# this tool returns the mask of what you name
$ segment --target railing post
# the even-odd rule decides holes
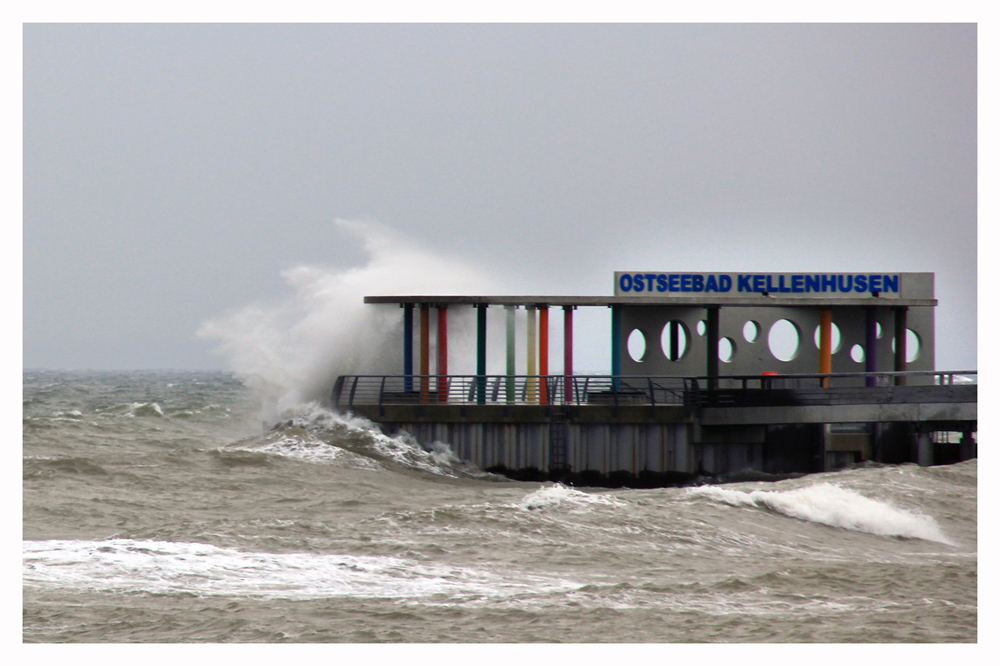
[[[349,401],[348,408],[353,409],[354,398],[357,387],[359,376],[354,376],[354,380],[352,386],[349,396]]]

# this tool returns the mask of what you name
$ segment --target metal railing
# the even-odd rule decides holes
[[[356,405],[431,404],[467,405],[569,405],[594,404],[621,405],[630,404],[653,405],[678,405],[690,403],[690,393],[698,391],[698,379],[687,377],[622,377],[583,375],[576,376],[480,375],[417,375],[411,376],[349,375],[338,377],[333,389],[332,402],[336,408],[349,408]]]
[[[911,378],[914,385],[933,386],[976,385],[978,371],[916,371],[910,372],[779,374],[708,377],[654,376],[609,376],[587,375],[565,376],[491,375],[349,375],[338,377],[332,392],[332,405],[338,409],[350,409],[357,404],[373,406],[422,404],[467,405],[664,405],[702,406],[713,403],[712,396],[734,391],[778,391],[791,389],[882,388],[904,384]]]

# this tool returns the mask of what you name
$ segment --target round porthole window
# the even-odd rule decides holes
[[[771,352],[778,361],[788,362],[794,360],[798,355],[800,340],[800,335],[798,327],[791,320],[783,319],[774,323],[771,327],[768,334],[768,345]]]

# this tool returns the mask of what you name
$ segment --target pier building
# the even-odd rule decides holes
[[[936,370],[934,358],[934,273],[685,273],[616,271],[612,296],[501,296],[433,295],[367,296],[365,304],[396,304],[402,309],[402,373],[397,375],[352,375],[337,377],[332,394],[333,407],[366,417],[390,433],[405,432],[426,448],[443,441],[463,460],[517,478],[552,478],[592,485],[659,485],[684,482],[697,475],[782,474],[822,471],[864,461],[936,463],[963,460],[976,456],[977,392],[976,371]],[[609,371],[606,375],[574,374],[574,312],[580,308],[610,308]],[[475,373],[449,374],[448,316],[459,308],[475,311]],[[487,374],[487,316],[504,317],[505,374]],[[562,316],[562,366],[560,374],[549,373],[550,316]],[[519,342],[524,345],[524,368],[517,368]],[[526,312],[520,327],[514,314],[519,308]]]

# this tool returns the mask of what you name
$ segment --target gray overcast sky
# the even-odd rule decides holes
[[[24,32],[23,364],[30,368],[213,368],[227,364],[196,332],[205,321],[255,302],[280,302],[290,291],[280,272],[302,264],[344,270],[366,263],[360,242],[334,225],[334,219],[374,220],[448,257],[475,265],[510,293],[611,294],[613,270],[792,271],[934,271],[937,290],[937,366],[955,369],[976,368],[977,218],[977,34],[975,25],[121,25],[25,25]]]

